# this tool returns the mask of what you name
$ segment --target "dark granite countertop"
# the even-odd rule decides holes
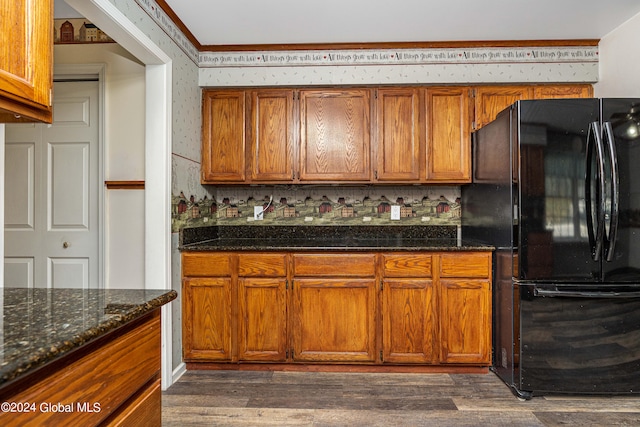
[[[181,232],[180,251],[245,251],[249,250],[262,251],[303,251],[322,250],[347,251],[449,251],[494,250],[491,246],[459,238],[457,228],[448,226],[398,227],[365,226],[361,227],[331,227],[327,226],[317,227],[262,226],[246,227],[224,226],[216,227],[185,228]]]
[[[158,290],[137,290],[109,289],[105,290],[2,288],[0,292],[1,328],[2,340],[0,340],[0,387],[53,361],[81,346],[95,340],[175,299],[177,295],[176,291]]]

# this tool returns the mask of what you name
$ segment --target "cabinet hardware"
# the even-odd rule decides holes
[[[383,352],[381,349],[380,354],[380,360],[382,363],[383,359]]]

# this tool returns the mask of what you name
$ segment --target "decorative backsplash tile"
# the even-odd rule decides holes
[[[175,232],[184,227],[193,227],[217,225],[253,226],[296,225],[320,226],[324,225],[377,226],[404,225],[455,226],[460,225],[460,187],[442,186],[371,186],[349,187],[314,186],[262,186],[258,187],[217,187],[211,192],[214,196],[197,199],[191,195],[187,196],[182,192],[172,198],[172,227]],[[261,212],[262,220],[256,220],[254,214],[256,209]]]

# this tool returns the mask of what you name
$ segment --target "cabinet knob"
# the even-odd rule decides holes
[[[70,245],[70,243],[65,241],[62,245],[64,249],[67,249]]]

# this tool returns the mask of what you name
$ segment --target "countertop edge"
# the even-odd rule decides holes
[[[2,367],[4,374],[0,376],[0,389],[40,368],[58,359],[83,346],[93,342],[113,331],[161,307],[177,298],[177,291],[169,290],[161,296],[149,300],[125,311],[121,314],[115,314],[108,319],[76,335],[73,339],[51,344],[48,348],[30,352],[28,356],[22,357]]]
[[[298,247],[294,246],[288,247],[257,247],[235,246],[209,246],[203,245],[201,246],[185,247],[179,248],[180,252],[241,252],[245,251],[264,252],[302,252],[323,251],[346,252],[444,252],[451,251],[449,252],[480,251],[494,251],[496,247],[484,245],[476,246],[471,245],[463,246],[432,246],[410,247],[344,247],[340,246],[332,247]]]

